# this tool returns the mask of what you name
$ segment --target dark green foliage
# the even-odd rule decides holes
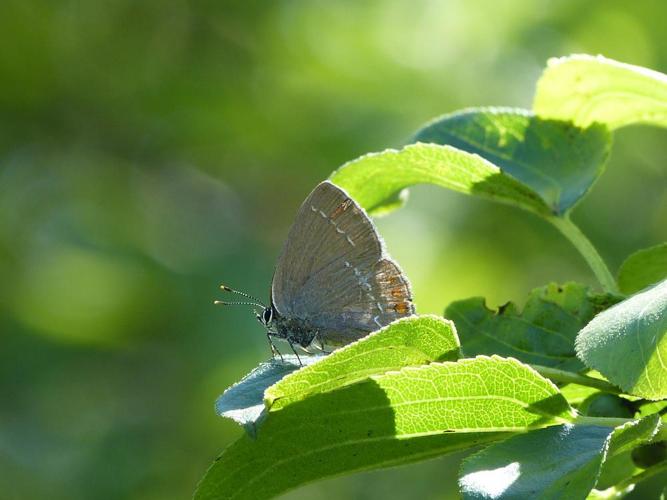
[[[498,354],[514,357],[524,362],[576,371],[583,369],[583,363],[576,358],[574,343],[577,333],[601,310],[616,301],[613,296],[593,293],[586,287],[572,282],[561,285],[551,284],[531,292],[522,312],[511,301],[494,311],[488,309],[483,298],[474,298],[451,303],[445,311],[445,317],[450,318],[457,326],[464,354],[471,356],[479,354]]]

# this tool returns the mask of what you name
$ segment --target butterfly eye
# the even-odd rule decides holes
[[[262,319],[264,323],[268,325],[269,324],[271,323],[273,317],[273,313],[272,308],[266,308],[263,313],[262,315]]]

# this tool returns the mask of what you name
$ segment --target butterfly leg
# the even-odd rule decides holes
[[[301,366],[303,366],[303,364],[293,344],[293,343],[288,341],[288,343],[294,354],[295,354],[300,365]]]
[[[319,331],[316,335],[314,341],[315,339],[319,343],[319,347],[313,341],[313,345],[317,348],[324,354],[331,354],[331,351],[329,351],[325,350],[325,346],[323,341],[319,335]]]
[[[275,346],[271,339],[270,335],[267,332],[267,340],[268,340],[272,355],[273,359],[277,353],[281,360],[281,362],[284,362],[283,356],[280,352]]]

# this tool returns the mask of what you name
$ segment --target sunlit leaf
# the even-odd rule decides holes
[[[624,261],[619,270],[618,277],[619,288],[623,293],[630,294],[634,293],[650,285],[667,278],[667,243],[663,243],[652,247],[640,250],[632,254]]]
[[[614,500],[624,498],[626,495],[634,490],[634,486],[632,484],[620,489],[615,487],[611,487],[607,489],[601,491],[596,489],[592,490],[586,498],[586,500]]]
[[[557,499],[566,498],[584,498],[595,485],[602,461],[606,442],[613,429],[608,427],[562,425],[534,431],[512,437],[500,443],[494,444],[464,461],[459,482],[463,499],[499,499],[522,498]]]
[[[641,67],[619,62],[599,56],[581,55],[575,55],[567,57],[550,59],[546,68],[538,82],[533,108],[536,113],[545,118],[569,120],[580,126],[587,126],[596,122],[606,125],[612,129],[637,123],[667,126],[667,75]]]
[[[650,415],[654,413],[658,413],[663,416],[663,420],[667,425],[667,399],[664,400],[647,402],[642,404],[637,415],[644,416]],[[667,433],[666,431],[664,437],[667,441]],[[663,430],[667,431],[667,428]]]
[[[381,375],[329,392],[314,395],[268,414],[255,441],[245,436],[228,448],[211,467],[199,487],[196,495],[198,499],[250,498],[257,499],[268,498],[310,481],[352,471],[395,465],[435,456],[498,439],[504,435],[501,431],[518,431],[571,421],[574,417],[573,411],[552,383],[516,360],[492,357],[470,359],[411,367]]]
[[[577,354],[586,365],[599,371],[610,381],[631,394],[654,400],[667,397],[667,340],[664,335],[667,331],[667,279],[658,284],[631,297],[596,316],[577,336],[576,345]]]
[[[452,146],[468,152],[477,154],[496,165],[503,171],[533,189],[556,214],[564,213],[573,207],[586,193],[602,172],[609,152],[611,141],[607,128],[597,125],[582,129],[567,121],[548,120],[536,116],[527,110],[512,108],[473,108],[441,117],[428,124],[415,135],[414,141]]]
[[[598,313],[616,301],[612,296],[589,293],[588,287],[575,283],[567,283],[561,286],[552,284],[531,291],[522,312],[511,302],[494,311],[487,308],[484,298],[473,298],[454,302],[447,307],[444,315],[456,323],[464,354],[468,356],[480,354],[496,354],[515,357],[523,362],[577,371],[583,368],[581,361],[577,359],[574,344],[577,333]]]
[[[341,348],[314,365],[305,368],[284,378],[266,391],[266,403],[273,410],[279,409],[315,393],[325,392],[341,386],[356,382],[374,374],[378,374],[408,366],[416,366],[435,361],[456,360],[459,356],[459,341],[452,323],[436,316],[424,315],[400,319],[359,341]]]
[[[433,417],[439,416],[441,430],[470,432],[479,431],[510,431],[542,426],[559,421],[570,421],[573,411],[552,382],[544,378],[531,368],[511,358],[480,356],[472,359],[463,359],[456,362],[435,363],[420,367],[411,367],[373,378],[386,393],[395,410],[395,419],[398,429],[407,429],[417,433],[428,432],[434,424]],[[493,407],[492,416],[487,413]]]
[[[382,213],[398,206],[397,201],[399,195],[405,188],[418,184],[433,184],[463,193],[476,195],[486,198],[518,206],[531,211],[550,216],[551,210],[536,192],[510,176],[502,172],[500,168],[479,156],[452,147],[432,144],[415,144],[407,146],[400,150],[387,150],[383,152],[366,155],[345,164],[331,175],[331,181],[343,188],[361,205],[372,214]]]
[[[580,404],[592,395],[600,392],[597,388],[571,383],[561,387],[560,390],[563,395],[570,404],[575,406]]]

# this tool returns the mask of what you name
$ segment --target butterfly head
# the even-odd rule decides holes
[[[273,321],[274,317],[274,312],[273,307],[269,306],[264,308],[261,314],[257,313],[256,316],[258,321],[268,329],[272,326]]]

